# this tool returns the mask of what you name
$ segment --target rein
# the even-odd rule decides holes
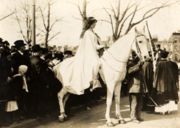
[[[127,63],[127,62],[119,60],[115,57],[114,57],[110,51],[106,50],[107,54],[108,52],[110,56],[111,54],[112,59],[113,58],[118,62],[123,63]]]
[[[111,57],[117,61],[118,62],[123,63],[127,63],[127,62],[120,60],[113,56],[111,52],[107,50],[104,49],[104,52],[110,53],[108,54],[112,56]],[[142,52],[141,51],[138,44],[137,43],[137,39],[133,40],[135,41],[132,41],[136,43],[136,47],[138,51],[140,54],[140,56]],[[146,36],[142,34],[141,35],[137,35],[136,38],[142,36]]]
[[[141,50],[138,44],[137,37],[143,36],[146,37],[144,34],[139,34],[141,35],[137,35],[135,41],[136,46],[137,50],[138,54],[139,52],[140,60],[143,61],[143,58]]]

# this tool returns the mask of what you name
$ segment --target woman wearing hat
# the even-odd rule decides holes
[[[168,52],[166,51],[162,51],[160,54],[160,58],[157,64],[157,66],[155,74],[154,87],[156,92],[155,96],[155,100],[159,106],[158,109],[155,109],[155,112],[163,112],[161,113],[170,112],[176,110],[176,106],[178,106],[174,104],[177,103],[179,99],[178,98],[178,90],[179,86],[178,81],[178,69],[177,64],[173,63],[172,62],[167,60],[168,54]],[[173,106],[170,106],[171,105]]]
[[[81,41],[80,42],[79,47],[75,55],[72,59],[73,60],[69,59],[65,60],[67,62],[65,62],[60,66],[63,66],[64,73],[63,76],[63,85],[67,88],[69,92],[80,95],[83,94],[85,89],[89,88],[91,84],[89,83],[92,83],[94,89],[95,88],[99,87],[98,77],[97,79],[97,77],[100,64],[99,62],[99,58],[97,50],[103,47],[99,45],[98,44],[98,38],[97,34],[95,34],[93,29],[95,28],[97,21],[95,18],[91,17],[89,17],[86,22],[85,27],[84,27],[80,37]],[[67,64],[68,62],[69,64],[69,65]]]

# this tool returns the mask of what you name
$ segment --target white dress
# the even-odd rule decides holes
[[[92,30],[87,30],[85,33],[83,38],[81,39],[79,47],[74,57],[64,60],[56,70],[58,70],[56,76],[57,74],[57,78],[59,78],[63,85],[69,92],[79,95],[84,94],[84,90],[90,87],[90,82],[97,77],[98,69],[99,71],[100,60],[98,55],[97,50],[99,46],[97,42],[98,42],[98,38],[97,37],[93,32]]]

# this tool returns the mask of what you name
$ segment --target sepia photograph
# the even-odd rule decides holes
[[[179,100],[180,96],[180,22],[180,0],[0,0],[0,128],[110,128],[180,128],[180,114],[179,110],[180,106]]]

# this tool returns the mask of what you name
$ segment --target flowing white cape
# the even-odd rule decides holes
[[[97,38],[95,34],[90,30],[89,30],[87,31],[86,31],[84,36],[83,39],[81,39],[79,47],[75,56],[71,58],[69,58],[65,60],[60,64],[55,67],[56,74],[57,78],[61,81],[63,85],[69,92],[79,95],[83,94],[85,89],[89,88],[90,86],[90,82],[92,81],[96,74],[93,73],[98,72],[99,68],[99,57],[96,50],[97,50]]]

